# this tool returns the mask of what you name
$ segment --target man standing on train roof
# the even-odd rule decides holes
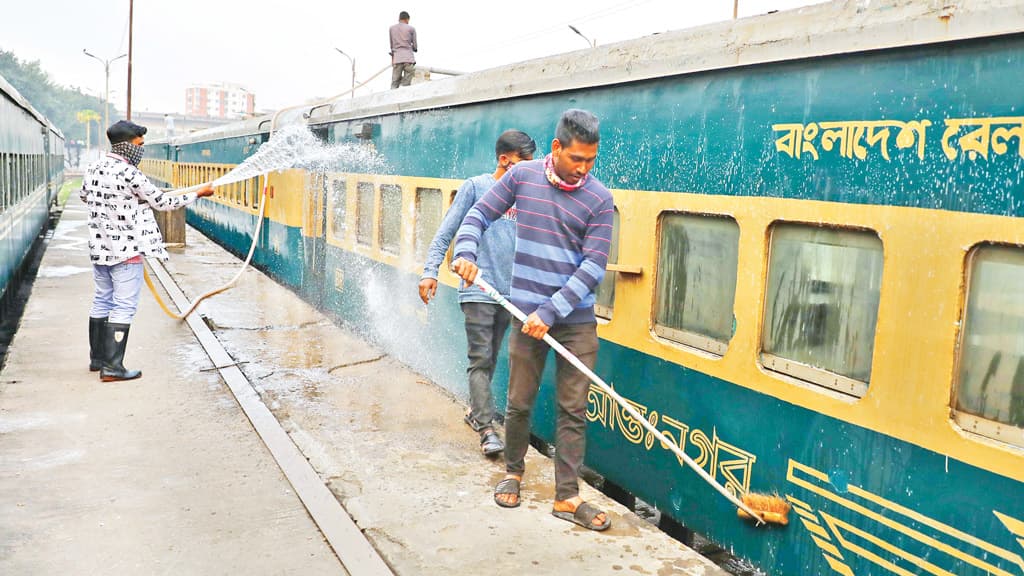
[[[477,262],[482,234],[514,204],[517,210],[517,235],[509,300],[529,316],[524,324],[515,319],[509,343],[510,375],[506,421],[506,477],[495,487],[494,500],[501,507],[518,507],[530,435],[530,419],[549,347],[542,339],[548,332],[591,369],[596,363],[598,344],[593,294],[604,276],[611,241],[614,201],[606,186],[589,174],[598,155],[599,121],[592,113],[574,108],[563,113],[558,123],[550,154],[542,160],[522,162],[512,167],[470,211],[456,235],[454,271],[466,281],[472,283],[478,272]],[[556,492],[552,515],[594,530],[606,530],[612,523],[604,512],[579,497],[578,472],[585,455],[586,414],[589,379],[558,355],[556,385],[557,418],[555,468]]]
[[[470,409],[464,421],[479,434],[482,453],[488,456],[500,453],[505,447],[494,428],[495,406],[491,387],[499,351],[510,321],[510,314],[480,290],[464,282],[459,291],[459,302],[464,315],[469,365],[467,371],[470,395]],[[527,134],[518,130],[507,130],[501,134],[495,145],[496,171],[469,178],[462,184],[431,243],[418,288],[421,300],[426,304],[436,295],[438,269],[458,228],[469,211],[506,171],[519,162],[532,160],[537,145]],[[516,214],[513,206],[481,236],[477,261],[481,275],[503,295],[508,298],[516,239]]]
[[[390,42],[390,54],[392,58],[393,71],[391,89],[396,89],[400,86],[406,86],[410,85],[415,69],[415,57],[414,53],[418,51],[416,31],[409,23],[410,16],[408,12],[402,11],[399,16],[399,22],[391,26],[389,30]]]
[[[123,362],[131,322],[137,309],[143,277],[144,255],[167,259],[162,237],[150,208],[167,211],[184,207],[201,197],[213,195],[213,188],[208,185],[194,193],[170,197],[154,186],[137,167],[143,156],[145,127],[123,120],[110,126],[106,132],[112,150],[86,170],[79,195],[88,208],[89,248],[94,273],[95,291],[89,321],[90,371],[100,371],[101,380],[105,382],[136,379],[141,376],[141,371],[125,369]]]

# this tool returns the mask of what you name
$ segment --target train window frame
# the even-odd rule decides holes
[[[964,366],[970,334],[971,320],[971,295],[979,291],[979,280],[975,277],[977,273],[975,266],[981,252],[988,250],[1015,250],[1021,253],[1020,257],[1024,260],[1024,246],[1009,243],[986,241],[973,245],[967,252],[964,259],[963,280],[963,290],[952,378],[950,400],[950,414],[955,425],[965,432],[1018,447],[1024,447],[1024,421],[1021,426],[969,412],[961,408],[960,403],[964,381]],[[1018,364],[1018,370],[1024,361],[1024,353]],[[1013,400],[1011,387],[1010,409],[1012,412]],[[991,362],[988,370],[992,371]],[[1013,291],[1001,290],[1005,293]]]
[[[430,246],[444,218],[445,213],[444,200],[444,194],[440,187],[418,186],[415,189],[415,221],[413,229],[414,234],[413,251],[417,262],[425,262],[428,256]],[[425,199],[429,196],[436,198],[437,209],[436,214],[430,214],[434,222],[429,222],[424,204]],[[425,227],[429,224],[436,224],[429,230]]]
[[[331,237],[344,242],[348,231],[348,177],[335,175],[330,178],[328,188],[330,196],[331,221],[330,225]]]
[[[7,208],[9,191],[7,160],[7,153],[3,152],[0,152],[0,213],[4,212]]]
[[[379,187],[380,195],[380,210],[378,232],[379,245],[382,252],[396,256],[401,254],[402,238],[403,234],[402,217],[404,198],[404,189],[402,185],[395,183],[381,183]],[[386,193],[389,196],[397,192],[397,200],[385,197]]]
[[[374,240],[374,213],[376,206],[376,187],[372,182],[362,181],[357,181],[356,192],[356,244],[361,246],[372,247]],[[369,199],[368,206],[364,206],[364,199]]]
[[[736,254],[736,265],[733,271],[738,279],[739,241],[741,232],[738,221],[732,215],[724,214],[678,210],[667,210],[659,213],[656,227],[657,241],[654,279],[653,280],[653,303],[651,311],[651,330],[657,339],[673,345],[679,346],[717,358],[723,357],[727,351],[735,330],[735,302],[737,283],[733,282],[733,293],[729,309],[729,318],[733,327],[728,339],[723,341],[711,335],[670,326],[659,322],[659,311],[662,293],[660,287],[664,272],[661,260],[663,249],[665,219],[673,217],[713,219],[730,223],[735,226],[736,234],[735,250]]]
[[[871,228],[786,220],[776,220],[769,225],[766,231],[766,255],[763,299],[758,346],[758,360],[762,368],[770,372],[811,385],[814,390],[837,392],[844,398],[860,399],[866,395],[870,387],[871,377],[874,368],[875,342],[878,336],[878,321],[882,298],[881,289],[885,273],[885,243],[877,231]],[[877,242],[880,269],[877,276],[878,293],[874,316],[874,328],[870,339],[871,349],[868,357],[867,379],[863,381],[823,367],[816,366],[777,354],[765,350],[769,321],[769,307],[772,300],[772,263],[776,248],[774,241],[776,231],[783,227],[800,228],[804,231],[822,231],[855,234],[863,238],[870,237]]]
[[[604,277],[601,282],[595,289],[595,298],[594,311],[597,318],[608,321],[612,320],[614,311],[615,295],[617,280],[617,273],[606,269]],[[613,224],[612,237],[607,262],[609,264],[617,264],[620,245],[621,219],[619,208],[616,204],[613,208]],[[611,290],[606,303],[602,303],[602,290]]]

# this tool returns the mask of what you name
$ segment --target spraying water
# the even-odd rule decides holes
[[[338,171],[352,171],[366,173],[383,173],[387,166],[382,156],[366,145],[349,143],[325,144],[303,125],[289,125],[273,133],[271,139],[262,145],[256,152],[230,171],[212,182],[214,187],[247,180],[270,172],[298,168],[319,172]]]
[[[274,171],[301,168],[322,173],[333,171],[383,172],[386,167],[384,160],[369,146],[354,144],[324,144],[303,125],[292,125],[273,133],[269,141],[261,146],[255,153],[229,172],[210,183],[215,187],[250,179]],[[190,305],[184,313],[176,314],[166,306],[147,276],[146,280],[158,303],[167,315],[182,320],[192,313],[203,300],[226,290],[234,285],[249,265],[259,240],[264,214],[266,189],[260,200],[256,226],[252,234],[253,241],[246,258],[237,274],[226,284],[203,294]],[[177,192],[182,193],[201,188],[202,184]]]

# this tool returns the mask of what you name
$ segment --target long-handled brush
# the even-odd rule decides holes
[[[681,459],[705,481],[736,506],[740,517],[754,520],[758,526],[768,523],[787,525],[790,506],[786,501],[776,495],[743,494],[742,501],[722,486],[680,448],[675,441],[658,430],[620,395],[562,345],[546,333],[542,340],[578,369],[628,413],[631,417],[659,440]],[[520,321],[525,323],[527,319],[525,314],[505,298],[477,274],[475,284],[488,295]]]

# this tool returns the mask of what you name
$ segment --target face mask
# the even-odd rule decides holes
[[[130,142],[121,142],[112,146],[112,152],[125,158],[128,162],[134,166],[138,166],[144,154],[144,146],[135,145]]]

